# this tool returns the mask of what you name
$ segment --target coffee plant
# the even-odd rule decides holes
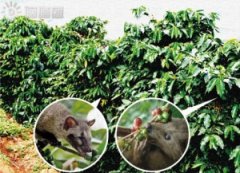
[[[65,97],[77,97],[91,101],[101,98],[100,108],[108,121],[110,132],[110,137],[107,151],[101,161],[86,172],[139,172],[123,161],[117,151],[113,135],[117,119],[123,110],[133,102],[141,98],[154,97],[164,98],[174,103],[183,109],[213,98],[217,98],[212,104],[192,114],[188,118],[191,129],[191,140],[190,147],[183,160],[169,172],[231,172],[240,173],[240,167],[240,96],[240,44],[239,40],[233,39],[225,42],[215,36],[217,29],[215,24],[218,16],[215,12],[206,16],[202,10],[195,11],[188,9],[177,12],[167,12],[163,19],[157,19],[149,16],[144,7],[140,9],[134,9],[133,13],[138,17],[144,15],[149,17],[149,23],[139,25],[126,23],[124,27],[124,35],[116,40],[109,40],[103,39],[106,33],[105,26],[106,22],[94,17],[78,17],[61,27],[51,28],[41,21],[35,21],[22,16],[11,20],[4,18],[0,20],[0,74],[1,80],[0,91],[3,108],[14,116],[19,122],[32,123],[43,108],[54,100]]]
[[[167,104],[161,107],[159,107],[155,108],[151,113],[153,117],[150,118],[149,114],[140,115],[142,116],[140,117],[144,116],[145,120],[147,117],[148,121],[143,122],[142,118],[138,117],[137,117],[133,120],[132,127],[127,129],[127,130],[130,129],[130,132],[126,134],[124,134],[122,138],[118,138],[117,140],[119,147],[123,148],[123,149],[122,153],[125,150],[129,150],[131,146],[132,143],[137,141],[138,142],[142,141],[147,139],[148,135],[147,124],[152,122],[164,124],[170,122],[172,118],[172,112],[171,112],[168,104]],[[136,109],[140,110],[143,106],[143,104],[142,104],[138,107],[130,108],[133,110],[131,111],[127,113],[125,112],[121,118],[119,126],[123,124],[125,125],[129,124],[129,113],[131,117],[131,115],[132,111],[134,111],[138,113]],[[118,128],[117,131],[121,131],[120,130],[121,127]],[[149,106],[145,103],[145,106]],[[121,132],[117,132],[117,134],[119,133]],[[126,122],[126,124],[123,123]]]

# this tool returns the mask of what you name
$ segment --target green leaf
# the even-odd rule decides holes
[[[140,6],[140,7],[132,9],[132,12],[136,18],[140,18],[143,14],[144,15],[148,16],[149,15],[147,11],[147,8],[144,6]]]
[[[232,118],[236,118],[237,117],[238,109],[239,111],[239,106],[240,105],[236,104],[234,105],[233,106],[231,112],[231,114]]]
[[[174,104],[178,104],[183,97],[181,94],[178,94],[174,96]]]
[[[209,148],[212,149],[218,150],[217,149],[217,147],[220,147],[222,149],[224,148],[224,144],[223,141],[220,136],[216,135],[211,135],[210,137],[209,144]]]
[[[201,69],[200,68],[196,66],[193,70],[192,72],[192,76],[195,77],[201,72]]]
[[[168,87],[168,92],[171,93],[172,93],[172,89],[175,82],[175,80],[171,81],[171,82]]]
[[[209,114],[206,114],[204,117],[204,124],[205,128],[209,128],[211,124],[211,119]]]
[[[223,79],[222,81],[219,77],[216,81],[216,85],[217,93],[220,97],[224,97],[223,96],[225,92],[225,85],[223,81]]]
[[[238,145],[235,149],[231,151],[230,156],[230,160],[234,160],[234,164],[236,168],[239,168],[240,166],[240,145]]]
[[[149,46],[149,50],[148,48],[147,51],[145,55],[144,54],[144,59],[148,60],[150,63],[154,62],[157,57],[158,57],[160,49],[156,47],[152,46]]]
[[[240,130],[237,126],[233,125],[229,125],[225,127],[224,133],[224,137],[227,138],[229,137],[227,136],[230,136],[230,140],[233,141],[234,141],[235,136],[235,132],[237,135],[240,135]]]
[[[236,78],[235,81],[236,86],[240,88],[240,79]]]
[[[169,68],[169,64],[167,59],[165,58],[166,59],[162,59],[161,61],[161,65],[164,69],[166,66],[167,70]]]
[[[205,165],[206,163],[201,160],[196,160],[192,166],[193,169],[196,168],[200,167]]]
[[[180,38],[182,34],[181,33],[180,29],[174,25],[173,25],[170,31],[170,37],[173,38]]]
[[[158,42],[162,39],[162,35],[163,35],[161,30],[158,28],[156,28],[153,32],[153,38],[154,42]]]
[[[211,92],[216,85],[216,83],[217,79],[215,78],[211,79],[208,83],[206,89],[207,87],[206,91],[208,92]]]
[[[231,72],[239,71],[240,67],[240,60],[238,61],[237,61],[233,63],[229,66],[231,66]]]
[[[126,105],[130,105],[131,103],[131,101],[130,100],[122,99],[123,104]]]
[[[212,149],[217,150],[219,146],[222,150],[224,148],[224,144],[223,141],[220,136],[213,134],[209,134],[211,135],[205,135],[205,136],[201,141],[200,145],[200,149],[203,151],[205,151],[205,148],[208,142],[209,149]]]
[[[91,71],[87,71],[87,75],[88,79],[91,79],[92,77],[92,72]]]
[[[200,145],[200,149],[203,151],[205,151],[205,147],[206,145],[209,141],[209,135],[205,135],[203,139],[201,140]]]

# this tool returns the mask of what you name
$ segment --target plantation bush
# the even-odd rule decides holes
[[[215,23],[218,18],[217,14],[213,13],[206,15],[201,11],[193,11],[189,9],[177,12],[168,12],[163,20],[149,18],[149,23],[143,25],[125,24],[123,36],[117,40],[111,41],[104,39],[105,31],[104,26],[106,22],[94,17],[79,17],[62,27],[50,28],[43,23],[31,20],[24,17],[19,17],[12,20],[4,19],[0,20],[0,66],[1,84],[0,89],[4,108],[13,114],[17,120],[32,122],[40,112],[42,108],[52,101],[64,97],[79,97],[91,101],[102,98],[100,106],[109,124],[110,130],[110,141],[107,152],[98,164],[88,171],[93,172],[138,172],[122,160],[116,149],[113,136],[115,124],[122,111],[130,104],[140,98],[153,97],[165,98],[173,102],[183,109],[213,98],[218,98],[214,103],[189,116],[192,136],[189,150],[183,160],[169,172],[240,172],[240,152],[239,148],[240,138],[240,100],[239,96],[240,78],[240,43],[237,39],[224,42],[213,35],[217,30]],[[145,8],[132,10],[136,16],[148,15]]]

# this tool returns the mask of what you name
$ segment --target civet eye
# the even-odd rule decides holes
[[[164,136],[165,140],[170,140],[171,139],[171,135],[169,133],[165,133]]]

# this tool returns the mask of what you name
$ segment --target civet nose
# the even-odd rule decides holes
[[[149,122],[146,127],[148,132],[151,132],[153,127],[152,126]]]

